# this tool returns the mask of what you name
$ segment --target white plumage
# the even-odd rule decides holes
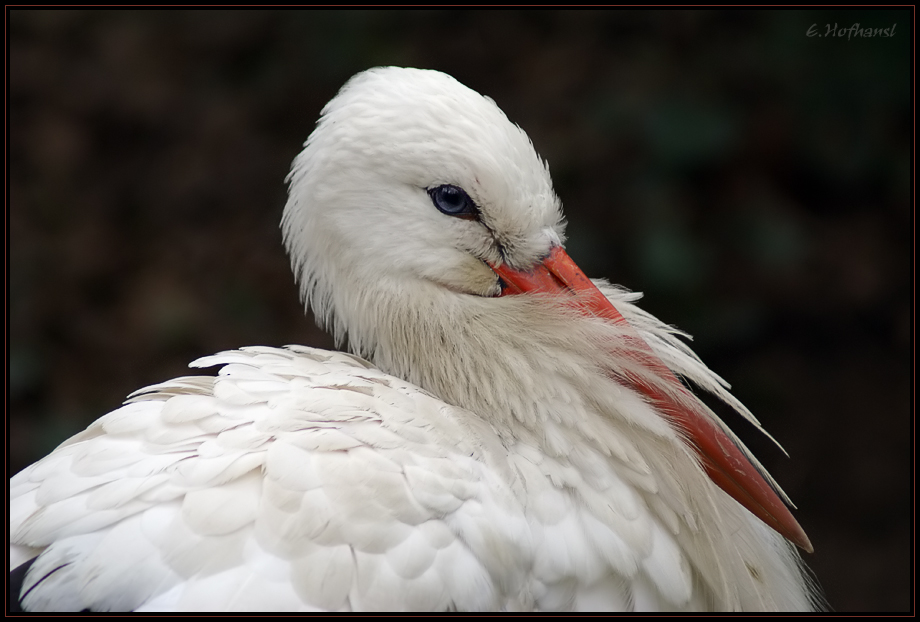
[[[19,595],[28,610],[234,611],[377,610],[807,610],[818,602],[795,548],[714,484],[705,449],[674,408],[716,430],[722,424],[662,366],[714,393],[754,420],[670,328],[632,305],[639,296],[598,283],[617,312],[597,311],[590,285],[564,287],[554,294],[520,291],[512,279],[531,278],[564,241],[561,211],[546,168],[525,136],[492,102],[439,72],[380,67],[355,76],[330,103],[292,168],[282,231],[305,300],[337,337],[363,358],[297,346],[245,348],[197,360],[195,367],[221,366],[216,377],[189,376],[146,388],[10,481],[10,570],[34,558]],[[807,539],[790,517],[772,525],[807,548]]]

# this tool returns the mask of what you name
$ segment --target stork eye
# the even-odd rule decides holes
[[[443,185],[428,189],[428,193],[437,209],[446,215],[468,219],[478,219],[479,215],[479,210],[475,203],[467,193],[462,189],[453,185]]]

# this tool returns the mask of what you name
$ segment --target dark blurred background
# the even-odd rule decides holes
[[[183,374],[193,358],[245,344],[333,346],[301,309],[277,228],[285,198],[284,176],[323,106],[352,74],[372,66],[392,64],[440,69],[493,99],[529,134],[549,165],[569,219],[568,250],[587,272],[646,293],[644,308],[694,334],[694,346],[791,454],[789,460],[742,422],[726,415],[799,506],[798,517],[816,546],[807,560],[837,611],[904,611],[912,607],[912,425],[913,279],[911,48],[913,15],[910,11],[565,12],[439,11],[173,12],[9,11],[9,470],[12,475],[143,386]],[[854,26],[895,29],[890,37],[826,36]]]

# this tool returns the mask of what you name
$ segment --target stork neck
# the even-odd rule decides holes
[[[402,298],[383,296],[377,309],[380,314],[373,348],[361,353],[383,370],[414,383],[452,404],[469,410],[491,424],[503,438],[525,439],[541,446],[548,423],[575,431],[593,427],[608,409],[594,402],[593,395],[602,387],[615,384],[601,371],[610,363],[601,359],[607,355],[590,333],[597,323],[584,323],[569,309],[538,297],[483,298],[443,291],[415,298],[412,307]]]

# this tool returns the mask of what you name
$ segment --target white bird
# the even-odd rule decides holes
[[[583,610],[810,610],[821,602],[792,542],[810,552],[811,544],[784,504],[785,496],[739,441],[678,377],[718,396],[756,424],[751,414],[679,338],[683,334],[633,305],[640,296],[584,276],[563,251],[563,217],[547,168],[526,136],[494,103],[440,72],[389,67],[359,73],[330,101],[292,168],[282,229],[303,299],[326,327],[358,356],[297,346],[244,348],[199,359],[192,367],[220,366],[217,376],[186,376],[146,388],[10,480],[10,570],[23,608],[36,611]]]

